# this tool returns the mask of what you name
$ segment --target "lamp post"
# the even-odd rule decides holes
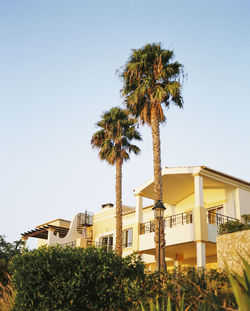
[[[159,234],[158,237],[158,271],[160,271],[161,267],[161,263],[160,256],[161,252],[160,245],[160,238],[161,220],[163,219],[164,215],[164,213],[166,209],[163,203],[159,200],[158,200],[155,205],[152,209],[154,212],[154,217],[159,220],[158,221],[159,226],[158,229],[159,232],[157,233]]]

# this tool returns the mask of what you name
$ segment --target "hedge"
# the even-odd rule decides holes
[[[22,254],[15,257],[12,262],[13,283],[17,293],[16,295],[14,311],[65,311],[96,310],[100,311],[109,310],[128,310],[132,303],[128,298],[144,280],[144,263],[134,255],[123,258],[105,250],[90,247],[85,249],[77,248],[44,247],[36,250],[27,251]]]

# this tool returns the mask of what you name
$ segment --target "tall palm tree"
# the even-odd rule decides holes
[[[138,146],[131,144],[132,140],[141,140],[141,136],[135,127],[137,120],[129,116],[129,112],[118,107],[114,107],[102,114],[101,119],[96,125],[101,129],[92,135],[91,146],[98,149],[100,159],[107,161],[111,165],[116,165],[116,237],[116,253],[122,257],[122,168],[123,162],[129,160],[130,156],[129,153],[132,152],[137,155],[141,152]]]
[[[171,103],[181,108],[183,107],[182,89],[183,67],[179,62],[173,61],[174,55],[173,51],[169,50],[163,49],[159,43],[151,43],[139,49],[133,49],[131,54],[125,66],[120,69],[120,76],[124,83],[121,92],[128,110],[144,124],[145,123],[151,126],[153,146],[154,180],[154,197],[155,203],[162,200],[162,187],[161,164],[160,133],[160,123],[163,123],[166,119],[163,109],[163,105],[168,109]],[[158,267],[166,268],[165,257],[165,248],[164,225],[163,220],[160,224],[155,220],[155,234],[156,262]],[[159,259],[159,244],[158,240],[159,232],[160,229],[161,235],[160,248],[161,250]]]

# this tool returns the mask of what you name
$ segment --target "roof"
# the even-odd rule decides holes
[[[25,238],[32,237],[43,239],[47,239],[48,237],[48,231],[49,229],[53,229],[57,235],[58,232],[60,237],[65,237],[70,229],[62,227],[51,225],[42,225],[40,226],[35,228],[35,229],[22,233],[22,237],[27,237]]]
[[[59,218],[57,219],[55,219],[47,222],[37,226],[35,227],[38,228],[48,225],[55,225],[56,222],[62,223],[61,222],[67,223],[67,227],[69,227],[71,222],[68,220],[63,219]]]
[[[229,178],[236,181],[247,185],[248,186],[250,186],[250,182],[244,180],[233,176],[228,174],[226,174],[220,171],[204,166],[201,166],[202,169],[205,170],[212,172],[216,174],[218,174],[225,177]]]
[[[204,186],[209,183],[217,186],[225,184],[231,186],[238,188],[241,188],[247,191],[250,191],[250,184],[249,182],[205,166],[185,166],[181,167],[164,167],[162,170],[163,184],[167,185],[168,191],[168,196],[169,198],[169,193],[176,192],[176,189],[172,189],[174,185],[178,186],[179,190],[184,188],[182,187],[186,187],[189,182],[189,188],[186,192],[191,193],[193,188],[193,176],[198,174],[205,177],[204,182]],[[153,177],[147,181],[143,184],[138,187],[134,190],[136,196],[139,194],[149,198],[153,197],[153,189],[154,179]],[[178,178],[178,185],[177,183]]]

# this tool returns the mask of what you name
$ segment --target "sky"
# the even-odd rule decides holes
[[[4,234],[9,241],[17,240],[23,232],[33,229],[37,225],[59,218],[71,220],[78,212],[88,211],[93,212],[100,210],[102,203],[115,203],[115,168],[99,160],[97,151],[91,149],[90,138],[97,129],[96,124],[103,112],[122,104],[120,93],[122,82],[115,72],[126,63],[132,49],[140,48],[147,43],[161,42],[163,48],[174,50],[176,60],[184,65],[186,76],[183,88],[184,110],[172,106],[166,112],[167,122],[161,126],[161,142],[162,166],[180,166],[205,165],[250,182],[250,91],[250,0],[178,0],[174,1],[124,0],[95,0],[89,1],[79,0],[29,0],[0,0],[0,214],[0,234]],[[150,127],[140,125],[143,141],[139,145],[142,153],[123,165],[123,203],[132,206],[136,205],[132,190],[153,176],[152,141]]]

